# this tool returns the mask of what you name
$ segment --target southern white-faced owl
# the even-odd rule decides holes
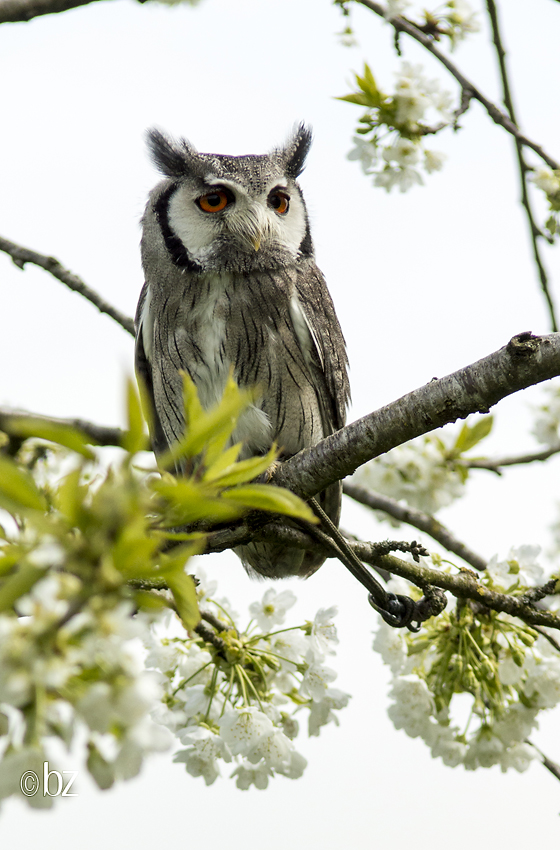
[[[242,458],[264,453],[276,442],[284,459],[343,427],[349,395],[345,343],[325,281],[316,265],[304,199],[296,179],[301,172],[311,143],[311,131],[301,124],[285,145],[265,155],[232,156],[200,153],[186,140],[175,141],[157,130],[149,131],[148,140],[153,160],[165,177],[151,192],[143,220],[142,257],[145,279],[137,310],[136,370],[147,390],[152,408],[151,437],[155,453],[159,455],[181,437],[184,429],[181,369],[191,375],[203,406],[210,407],[220,399],[231,367],[238,386],[257,386],[262,396],[241,416],[233,439],[244,442]],[[308,576],[324,562],[323,554],[267,542],[255,542],[236,549],[248,571],[269,577]],[[341,483],[334,483],[317,498],[336,525],[340,515]]]

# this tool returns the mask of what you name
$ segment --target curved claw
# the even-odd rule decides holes
[[[398,594],[388,593],[386,606],[382,608],[376,603],[371,594],[368,595],[368,600],[370,604],[381,616],[386,623],[395,628],[401,628],[405,627],[414,632],[420,631],[421,624],[412,625],[416,617],[416,603],[409,597]]]

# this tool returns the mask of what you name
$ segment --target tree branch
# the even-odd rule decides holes
[[[532,747],[538,752],[542,759],[542,763],[555,777],[560,780],[560,766],[551,760],[530,740],[526,738],[526,743]]]
[[[428,534],[448,551],[453,552],[478,571],[486,570],[487,562],[452,535],[450,531],[434,517],[414,508],[400,504],[397,500],[391,498],[358,485],[349,481],[345,481],[343,493],[358,502],[374,510],[381,510],[396,519]]]
[[[462,569],[456,574],[449,573],[421,564],[408,562],[391,555],[381,554],[385,547],[379,544],[354,540],[346,540],[349,546],[360,560],[379,571],[400,576],[425,591],[431,587],[441,588],[458,598],[470,599],[495,611],[510,614],[533,626],[542,626],[560,630],[560,615],[535,606],[532,600],[492,591],[480,583],[477,575],[469,569]],[[327,557],[337,557],[337,545],[325,537],[322,542],[311,537],[302,530],[272,520],[255,532],[246,521],[235,528],[210,532],[207,537],[205,553],[220,551],[255,540],[268,540],[300,548],[316,547],[323,550]]]
[[[551,322],[552,331],[558,330],[553,299],[550,291],[548,278],[540,252],[539,243],[539,238],[544,238],[544,234],[536,224],[533,214],[528,191],[527,180],[527,174],[530,170],[523,156],[523,146],[519,138],[515,138],[515,146],[520,178],[521,196],[521,202],[526,212],[534,258],[543,293],[547,304]],[[506,63],[506,54],[501,37],[497,8],[494,0],[487,0],[487,7],[491,24],[493,39],[497,54],[503,91],[503,101],[514,125],[518,126],[509,80]]]
[[[0,249],[11,257],[15,265],[23,270],[26,263],[31,263],[44,269],[72,290],[83,296],[87,300],[98,308],[100,312],[107,314],[129,333],[135,336],[134,324],[133,320],[121,313],[90,288],[77,276],[64,267],[56,258],[43,255],[18,245],[0,236]]]
[[[557,614],[535,606],[523,598],[492,591],[480,583],[477,575],[469,569],[461,569],[458,574],[445,573],[432,567],[410,563],[391,555],[379,555],[373,543],[352,543],[352,547],[357,555],[363,562],[400,576],[422,588],[433,586],[449,591],[456,597],[470,599],[495,611],[505,613],[518,618],[530,625],[543,626],[560,630],[560,618]]]
[[[455,463],[470,469],[472,468],[485,469],[501,475],[501,467],[528,464],[534,462],[542,462],[554,455],[560,453],[560,446],[556,446],[536,452],[523,455],[491,459],[487,458],[478,459],[458,458]]]
[[[0,0],[0,23],[17,22],[26,22],[36,17],[65,11],[95,2],[97,0]]]
[[[277,485],[286,487],[307,500],[329,485],[350,475],[363,463],[409,440],[476,412],[485,413],[500,400],[515,392],[560,375],[560,334],[537,337],[524,333],[515,337],[503,348],[469,366],[440,379],[434,379],[424,386],[349,425],[310,448],[304,450],[280,464],[270,479]]]
[[[503,348],[471,365],[441,379],[434,379],[427,384],[344,428],[312,447],[281,463],[271,479],[276,484],[292,489],[304,498],[310,498],[330,484],[351,474],[363,463],[415,437],[476,412],[486,412],[502,398],[527,387],[560,375],[560,333],[537,338],[525,332],[515,337]],[[82,431],[99,445],[122,445],[122,429],[99,425],[80,419],[58,419],[24,411],[0,408],[0,429],[17,436],[17,421],[23,418],[68,425]],[[460,460],[467,466],[487,469],[544,459],[560,451],[559,447],[530,455],[492,460]],[[236,543],[226,543],[222,548],[229,548]]]
[[[125,432],[119,428],[99,425],[82,419],[69,419],[50,417],[39,414],[5,408],[0,407],[0,429],[11,436],[18,437],[22,432],[18,430],[18,423],[22,421],[46,424],[64,425],[74,429],[80,431],[91,439],[93,444],[101,446],[122,446]],[[27,430],[23,436],[28,437]]]
[[[393,26],[397,34],[402,32],[422,44],[452,75],[459,83],[463,91],[467,93],[482,104],[493,121],[502,127],[524,145],[530,148],[545,162],[554,170],[560,168],[560,164],[546,153],[542,148],[522,133],[508,115],[486,97],[435,45],[430,37],[424,33],[413,23],[405,18],[398,16],[387,21]],[[354,0],[386,20],[386,8],[373,0]]]

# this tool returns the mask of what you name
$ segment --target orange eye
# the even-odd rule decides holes
[[[220,189],[202,196],[195,201],[201,210],[208,213],[212,213],[222,211],[232,200],[228,193],[222,189]]]
[[[278,214],[282,215],[288,213],[290,199],[289,196],[284,193],[280,192],[273,192],[269,197],[269,202],[271,206]]]

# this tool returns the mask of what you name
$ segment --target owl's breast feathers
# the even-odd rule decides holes
[[[245,441],[245,456],[266,451],[275,440],[285,456],[290,456],[343,426],[349,394],[346,355],[344,341],[324,279],[311,259],[287,269],[243,274],[233,272],[177,275],[172,286],[145,287],[137,310],[137,370],[153,401],[153,438],[155,451],[160,452],[181,437],[184,425],[180,369],[188,372],[196,384],[203,407],[210,407],[221,398],[230,367],[239,386],[257,386],[263,396],[241,419],[233,439]]]

